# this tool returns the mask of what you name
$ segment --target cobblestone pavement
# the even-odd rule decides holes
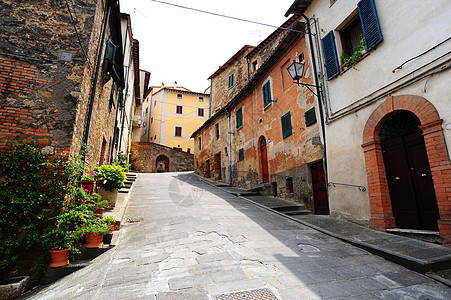
[[[202,182],[190,173],[161,173],[157,174],[140,174],[131,192],[129,204],[126,210],[127,222],[123,224],[117,246],[96,259],[92,265],[72,274],[44,289],[29,299],[194,299],[222,299],[219,294],[268,288],[278,299],[290,300],[300,299],[451,299],[451,289],[427,277],[390,262],[279,215],[268,211]]]

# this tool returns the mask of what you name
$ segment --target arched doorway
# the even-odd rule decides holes
[[[434,230],[438,232],[438,227],[437,222],[439,218],[439,213],[428,158],[422,131],[419,127],[421,123],[417,116],[411,112],[407,111],[396,111],[381,126],[380,134],[381,146],[386,174],[392,208],[394,218],[395,218],[396,227],[401,228]]]
[[[159,155],[156,159],[156,172],[168,172],[169,170],[169,159],[167,156],[163,155]]]
[[[269,180],[268,160],[267,155],[267,145],[266,140],[264,136],[263,136],[261,137],[260,138],[259,145],[260,159],[262,174],[262,182],[268,182]]]

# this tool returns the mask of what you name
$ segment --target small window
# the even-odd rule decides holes
[[[215,124],[216,138],[218,140],[220,136],[219,128],[219,124]]]
[[[292,194],[294,191],[293,179],[292,177],[288,177],[287,179],[286,177],[286,189],[287,193]]]
[[[152,122],[150,122],[152,125],[153,121],[153,118],[152,116],[150,121]]]
[[[187,153],[191,153],[191,149],[189,148],[187,148]]]
[[[199,102],[203,102],[204,100],[204,98],[203,97],[199,97]]]
[[[306,112],[305,113],[305,122],[307,127],[312,125],[316,123],[317,121],[315,112],[315,108],[314,107],[312,108]]]
[[[239,161],[243,161],[244,159],[244,149],[242,148],[240,149],[239,150],[238,155]]]
[[[157,103],[156,99],[154,102],[154,106],[156,106],[156,101]]]
[[[282,133],[284,139],[292,134],[291,115],[289,111],[288,113],[287,113],[281,117],[282,129]]]
[[[231,88],[234,84],[234,73],[233,73],[229,76],[228,81],[228,88]]]
[[[236,128],[238,129],[242,127],[243,125],[243,120],[242,107],[240,107],[236,112]]]
[[[198,108],[198,116],[199,116],[203,117],[204,115],[204,108]]]
[[[157,138],[157,136],[155,134],[154,140],[158,139]]]
[[[176,113],[179,114],[183,114],[183,106],[177,105],[176,108]]]
[[[182,94],[177,94],[177,99],[182,99]]]
[[[175,126],[175,136],[180,137],[182,136],[182,127],[178,126]]]
[[[253,69],[253,71],[257,71],[258,69],[258,64],[257,60],[252,63]]]
[[[146,117],[148,114],[148,107],[146,107],[145,114]]]
[[[272,102],[271,95],[271,81],[267,81],[263,86],[262,88],[263,92],[263,107],[267,107]]]
[[[202,144],[201,137],[199,137],[197,141],[198,143],[198,150],[201,150],[202,148]]]

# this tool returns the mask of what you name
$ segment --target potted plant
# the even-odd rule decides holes
[[[108,200],[102,200],[102,196],[100,194],[96,193],[94,193],[91,197],[92,201],[91,202],[93,206],[94,213],[98,214],[101,217],[106,206],[107,207],[108,205]]]
[[[82,176],[81,181],[82,187],[84,190],[88,190],[88,192],[91,192],[93,188],[95,181],[95,174],[94,172],[90,172]]]
[[[83,246],[86,248],[98,248],[103,246],[103,236],[112,231],[111,224],[107,222],[102,218],[95,218],[86,224],[83,228],[85,230],[86,238],[86,244]]]
[[[126,177],[124,170],[125,169],[118,165],[102,165],[94,168],[95,176],[97,183],[98,190],[97,191],[102,197],[103,199],[108,200],[109,207],[114,207],[117,197],[119,187],[120,189],[123,185]]]

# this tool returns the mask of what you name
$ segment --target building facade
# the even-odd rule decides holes
[[[0,147],[10,141],[35,143],[49,153],[64,151],[73,155],[78,154],[85,144],[89,151],[86,157],[86,168],[90,169],[97,165],[112,161],[116,136],[115,120],[125,85],[124,78],[123,61],[124,57],[120,10],[118,0],[92,1],[87,0],[74,3],[43,1],[1,1],[2,21],[0,28],[1,39],[0,72]]]
[[[195,172],[203,176],[247,188],[253,188],[262,183],[270,183],[273,195],[304,204],[315,213],[328,213],[325,181],[322,163],[323,153],[318,112],[313,93],[306,87],[295,84],[286,69],[295,61],[304,63],[305,72],[302,83],[312,84],[312,73],[309,61],[309,51],[304,36],[304,25],[299,20],[300,16],[293,16],[281,26],[290,30],[278,29],[256,47],[245,46],[211,76],[212,84],[212,106],[213,116],[199,129],[193,135],[196,141],[195,156]]]
[[[447,0],[428,3],[421,1],[353,0],[349,1],[318,0],[314,1],[296,0],[286,14],[303,13],[308,17],[312,30],[313,49],[319,49],[312,54],[316,59],[324,92],[323,101],[326,107],[326,118],[327,168],[329,180],[329,201],[332,214],[345,216],[382,230],[410,229],[427,231],[431,234],[440,233],[443,244],[451,246],[451,171],[449,147],[451,140],[451,110],[449,95],[451,91],[450,54],[449,49],[451,42],[449,36],[451,7]]]
[[[152,87],[151,98],[148,106],[144,112],[144,116],[150,116],[150,123],[143,121],[143,125],[145,133],[144,136],[146,142],[152,142],[166,146],[179,149],[190,154],[193,150],[194,142],[190,135],[207,120],[210,107],[210,95],[202,93],[193,92],[183,87],[177,86],[175,82],[174,86],[170,86]]]

